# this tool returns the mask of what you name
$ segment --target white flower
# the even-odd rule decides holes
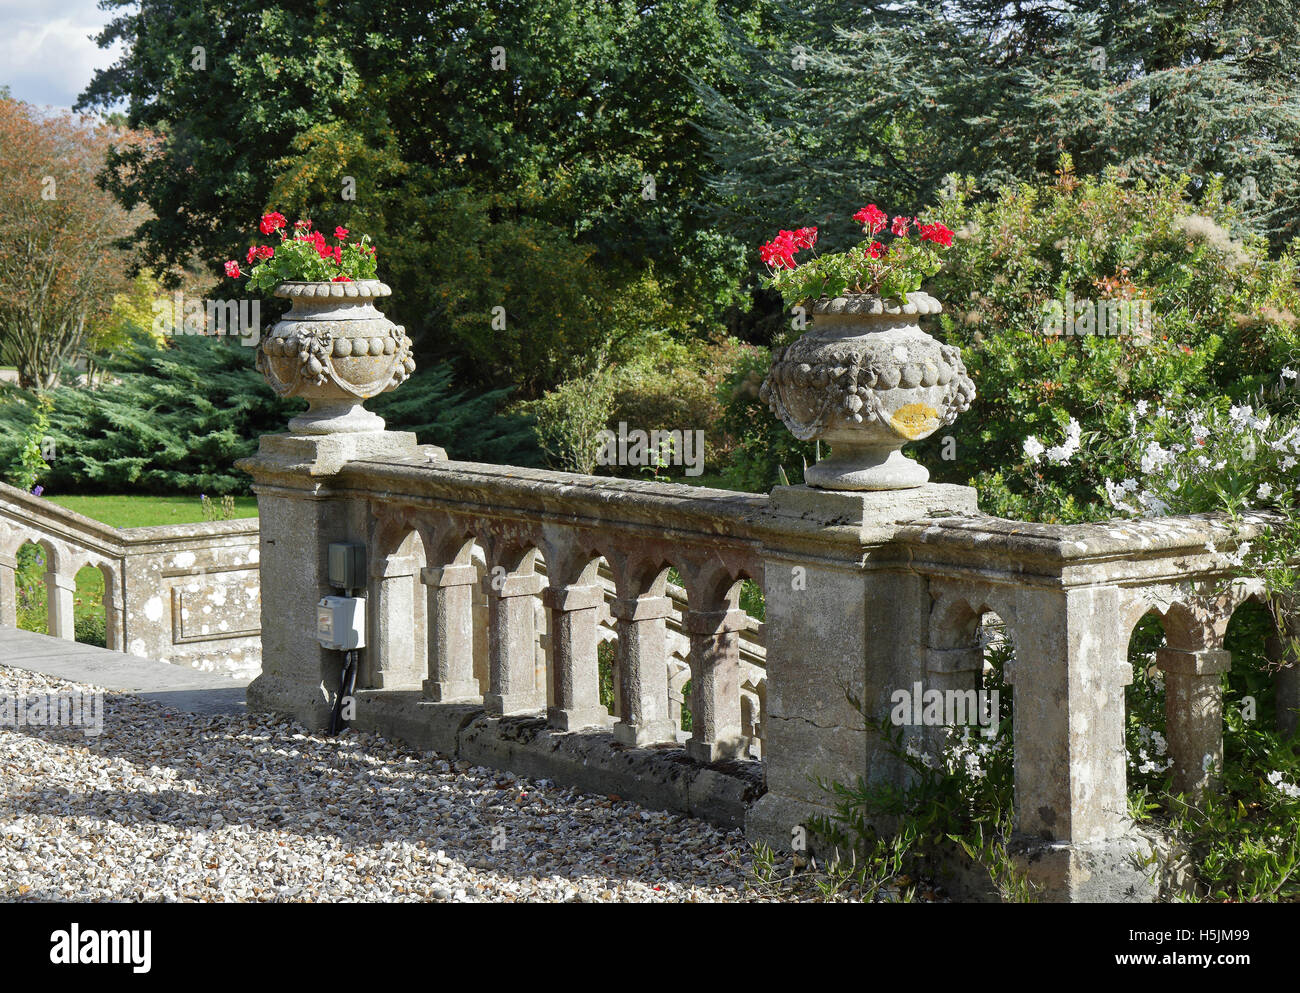
[[[1133,514],[1138,513],[1137,508],[1124,501],[1127,492],[1125,484],[1117,484],[1110,480],[1105,480],[1105,486],[1110,503],[1118,510]]]
[[[1157,469],[1169,463],[1173,458],[1173,453],[1163,448],[1157,441],[1150,441],[1142,457],[1141,464],[1142,473],[1149,475]]]
[[[1257,499],[1262,500],[1266,500],[1272,495],[1273,491],[1271,485],[1266,483],[1261,483],[1256,492]]]
[[[1268,774],[1267,778],[1269,783],[1285,795],[1294,798],[1300,798],[1300,787],[1285,781],[1283,775],[1280,771],[1273,771]]]
[[[1203,469],[1209,468],[1210,464],[1208,458],[1203,455],[1199,455],[1196,460],[1197,466]]]
[[[1045,447],[1036,437],[1032,435],[1025,439],[1024,446],[1024,453],[1031,463],[1036,463],[1045,450]]]
[[[1148,403],[1144,400],[1139,400],[1135,405],[1136,416],[1145,417],[1148,411]]]
[[[1297,460],[1291,456],[1285,456],[1281,462],[1281,469],[1284,471],[1288,471],[1297,465]]]
[[[1295,370],[1288,368],[1284,368],[1281,373],[1282,378],[1285,379],[1295,380],[1299,374]]]
[[[1081,427],[1077,419],[1071,418],[1067,427],[1066,439],[1061,445],[1048,448],[1045,453],[1046,457],[1053,463],[1066,465],[1081,446]]]

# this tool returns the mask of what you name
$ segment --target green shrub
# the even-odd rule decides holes
[[[1172,178],[1154,186],[1074,176],[1067,160],[1055,185],[1009,189],[989,203],[972,203],[963,188],[937,211],[958,233],[953,250],[930,288],[945,304],[941,334],[961,348],[979,395],[954,425],[925,441],[916,453],[938,479],[976,485],[986,512],[1029,520],[1069,521],[1110,515],[1102,484],[1121,470],[1116,445],[1131,434],[1130,416],[1142,402],[1177,406],[1186,401],[1241,400],[1272,380],[1296,345],[1300,297],[1292,254],[1270,261],[1262,238],[1231,238],[1239,216],[1214,180],[1194,211],[1183,195],[1185,179]],[[1069,294],[1076,300],[1149,300],[1154,332],[1149,343],[1121,337],[1043,335],[1045,307]],[[1078,423],[1078,451],[1064,460],[1038,464],[1026,457],[1025,440],[1032,435],[1049,445],[1065,437],[1072,419]],[[956,438],[956,460],[943,459],[943,435]]]
[[[278,399],[255,367],[254,351],[222,337],[181,335],[160,348],[141,338],[132,352],[108,364],[109,381],[94,390],[64,386],[49,392],[53,405],[48,431],[56,446],[44,482],[50,492],[243,494],[249,492],[250,478],[234,467],[235,460],[255,454],[261,434],[285,432],[288,420],[303,407],[303,401]],[[438,366],[420,371],[398,390],[367,402],[370,408],[385,417],[391,430],[414,430],[422,442],[443,444],[454,458],[536,465],[540,459],[527,419],[496,415],[505,395],[502,390],[473,396],[453,388],[449,367]],[[10,401],[0,406],[0,465],[14,463],[39,429],[31,394],[0,384],[0,395]]]

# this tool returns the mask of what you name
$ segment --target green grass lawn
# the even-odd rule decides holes
[[[204,522],[203,506],[198,496],[97,495],[93,496],[52,496],[45,498],[58,505],[114,527],[135,527]],[[235,497],[236,518],[257,518],[256,497]]]

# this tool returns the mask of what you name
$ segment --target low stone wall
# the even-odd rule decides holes
[[[74,640],[73,615],[77,573],[85,566],[97,567],[104,576],[107,648],[142,657],[237,676],[253,676],[260,670],[261,642],[258,520],[250,519],[123,529],[113,528],[5,484],[0,484],[0,626],[17,626],[16,555],[27,542],[40,546],[44,558],[49,634]]]

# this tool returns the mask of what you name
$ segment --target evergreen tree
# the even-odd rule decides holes
[[[41,481],[49,493],[248,493],[250,481],[233,463],[256,452],[261,434],[285,432],[289,418],[305,407],[304,401],[278,399],[255,368],[253,350],[224,337],[176,336],[167,347],[139,339],[132,350],[106,364],[107,383],[94,390],[62,386],[49,392],[54,404],[48,434],[54,446]],[[540,459],[527,419],[496,416],[502,392],[471,395],[454,389],[446,366],[419,373],[396,392],[369,402],[387,418],[390,428],[415,430],[421,441],[442,444],[454,458],[538,464]],[[0,466],[16,467],[36,409],[31,394],[8,385],[0,409]]]
[[[855,4],[816,0],[782,6],[777,27],[763,45],[746,44],[747,27],[734,36],[750,67],[747,90],[734,100],[705,88],[705,127],[719,168],[712,180],[719,212],[751,243],[780,226],[841,221],[846,210],[873,200],[892,213],[917,209],[940,194],[950,173],[970,174],[985,194],[1017,182],[1051,178],[1062,153],[1070,153],[1080,174],[1096,174],[1113,165],[1128,179],[1191,175],[1194,199],[1212,175],[1222,175],[1252,227],[1280,244],[1300,231],[1300,1],[1216,0],[1193,4],[1171,0],[1110,0],[1098,3],[1007,3],[1002,0],[924,0]],[[851,224],[840,223],[823,233],[832,248],[856,234]]]

